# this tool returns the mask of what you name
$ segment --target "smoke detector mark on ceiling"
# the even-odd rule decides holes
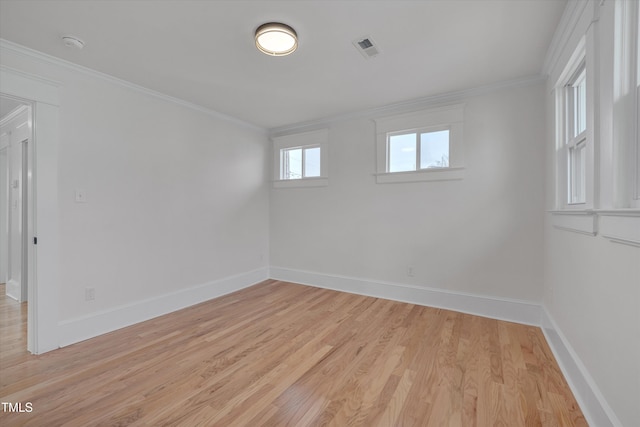
[[[84,41],[77,37],[72,35],[63,35],[62,38],[63,44],[68,48],[81,50],[85,45]]]
[[[366,36],[354,40],[353,43],[357,50],[362,54],[364,58],[368,59],[372,58],[376,56],[380,53],[375,43],[370,37]]]

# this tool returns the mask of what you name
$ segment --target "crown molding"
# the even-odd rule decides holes
[[[503,89],[522,87],[540,83],[546,80],[546,75],[535,75],[522,78],[514,79],[468,89],[450,92],[412,99],[379,107],[355,111],[343,114],[278,127],[270,129],[270,136],[273,137],[291,133],[306,131],[328,126],[334,123],[361,118],[374,118],[388,115],[406,113],[422,109],[431,108],[461,101],[467,98],[486,94]]]
[[[556,66],[564,49],[576,27],[585,9],[590,3],[590,1],[578,0],[570,0],[567,4],[555,32],[546,54],[543,64],[542,70],[544,75],[549,75]]]
[[[383,106],[363,110],[353,111],[348,113],[267,129],[226,114],[168,95],[86,67],[41,52],[4,39],[0,39],[0,50],[7,50],[38,61],[59,66],[74,71],[78,72],[172,103],[194,110],[199,112],[264,134],[268,134],[273,137],[288,133],[313,130],[338,122],[361,118],[372,118],[378,116],[408,112],[421,109],[428,108],[503,89],[532,85],[546,80],[546,75],[540,74],[457,91],[417,98]]]
[[[29,105],[24,105],[24,104],[17,107],[9,113],[0,119],[0,127],[5,125],[17,117],[21,114],[26,111],[28,111]]]
[[[191,102],[162,93],[116,77],[101,72],[87,67],[82,66],[60,58],[49,55],[4,39],[0,39],[0,50],[6,50],[42,62],[58,66],[118,85],[143,94],[188,108],[221,120],[232,123],[239,126],[265,134],[267,133],[267,129],[226,114],[213,110]]]

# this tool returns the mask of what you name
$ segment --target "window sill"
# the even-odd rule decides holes
[[[551,211],[551,220],[552,224],[555,228],[587,235],[594,236],[597,234],[597,217],[593,211],[585,210],[564,210],[562,211]]]
[[[295,188],[318,187],[324,187],[328,186],[328,177],[318,177],[316,178],[308,178],[285,180],[277,180],[273,181],[273,188]]]
[[[640,209],[619,209],[611,210],[597,209],[599,210],[550,211],[552,224],[556,228],[563,230],[575,232],[592,236],[600,235],[614,243],[618,243],[636,247],[640,247]]]
[[[464,179],[464,168],[460,167],[450,167],[448,168],[439,168],[425,169],[418,171],[383,173],[375,174],[377,184],[388,183],[416,182],[433,181],[458,180]]]
[[[598,210],[596,212],[599,217],[599,233],[604,237],[615,243],[624,244],[640,248],[640,209],[622,209],[618,210]]]

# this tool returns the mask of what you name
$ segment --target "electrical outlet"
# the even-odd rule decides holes
[[[414,277],[414,270],[413,266],[409,265],[408,267],[407,265],[407,276],[410,277]]]
[[[85,287],[85,299],[86,301],[90,301],[95,300],[95,288],[91,287],[87,287],[86,289]]]

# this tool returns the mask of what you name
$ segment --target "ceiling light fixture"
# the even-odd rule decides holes
[[[288,55],[294,52],[298,45],[297,35],[294,29],[285,24],[272,22],[264,24],[257,28],[255,34],[255,39],[256,47],[262,52],[268,55],[277,56],[283,56]]]

